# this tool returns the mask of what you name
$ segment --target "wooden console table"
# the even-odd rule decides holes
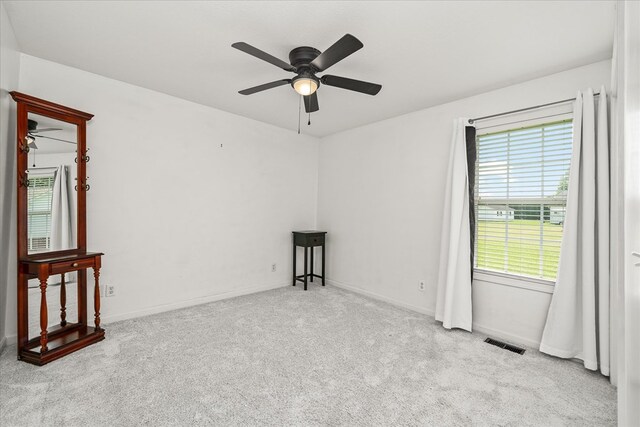
[[[325,286],[325,237],[328,232],[311,230],[304,231],[293,231],[293,286],[296,286],[296,281],[300,281],[304,283],[304,290],[307,291],[307,278],[309,278],[312,283],[314,277],[322,279],[322,286]],[[296,251],[298,245],[304,248],[304,275],[296,275]],[[319,246],[322,248],[322,258],[321,275],[314,274],[314,248]],[[310,272],[308,275],[308,249],[310,249]]]
[[[54,256],[43,254],[42,258],[35,256],[19,260],[18,285],[18,356],[20,360],[39,365],[45,364],[86,346],[104,339],[105,332],[100,326],[100,302],[99,279],[102,253],[89,253],[85,252]],[[29,340],[28,335],[28,279],[38,278],[40,285],[40,336]],[[48,314],[46,293],[48,277],[61,274],[60,303],[60,324],[48,330]],[[65,273],[77,272],[77,289],[78,323],[71,323],[66,321],[66,294]],[[94,292],[94,326],[89,326],[87,322],[87,304],[86,271],[92,267],[95,281]]]

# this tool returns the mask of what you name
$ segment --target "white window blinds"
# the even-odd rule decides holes
[[[523,128],[477,135],[477,155],[475,199],[476,225],[475,255],[476,268],[553,280],[556,278],[565,213],[568,178],[572,147],[572,120],[550,123]]]
[[[42,251],[50,249],[51,221],[51,215],[54,175],[40,175],[28,178],[27,203],[27,207],[28,213],[27,217],[28,225],[28,249],[32,252]]]

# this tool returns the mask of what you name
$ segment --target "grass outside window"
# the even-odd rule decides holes
[[[557,274],[563,226],[547,222],[543,222],[543,230],[545,237],[545,245],[540,246],[540,234],[541,222],[537,220],[486,221],[479,220],[477,224],[477,232],[476,267],[478,268],[547,279],[555,281]]]

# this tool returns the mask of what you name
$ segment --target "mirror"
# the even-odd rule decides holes
[[[27,242],[28,254],[54,251],[77,248],[77,193],[74,189],[78,171],[76,156],[78,130],[77,125],[29,112],[26,142],[28,147],[27,158],[28,163],[27,174],[28,181],[27,192]]]

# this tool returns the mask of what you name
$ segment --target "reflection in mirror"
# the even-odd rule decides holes
[[[74,187],[77,174],[76,154],[77,140],[77,130],[75,125],[35,114],[29,113],[27,138],[28,155],[27,224],[28,252],[33,253],[53,251],[76,248],[76,225],[77,201]]]

